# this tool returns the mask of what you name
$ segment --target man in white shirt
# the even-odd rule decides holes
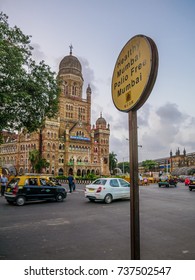
[[[1,196],[4,196],[5,189],[8,182],[8,181],[7,177],[3,174],[1,178]]]

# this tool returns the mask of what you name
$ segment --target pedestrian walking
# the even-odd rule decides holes
[[[74,189],[74,178],[72,174],[69,174],[68,178],[69,188],[69,189],[70,192],[71,194]]]
[[[73,191],[77,190],[76,189],[76,182],[74,178],[73,183]]]
[[[1,196],[4,196],[5,189],[8,182],[8,181],[7,177],[3,174],[1,178]]]

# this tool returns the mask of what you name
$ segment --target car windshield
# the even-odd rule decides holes
[[[49,186],[53,184],[51,183],[45,179],[44,178],[40,178],[40,184],[43,186]]]
[[[55,184],[58,185],[60,185],[60,183],[58,179],[51,177],[49,177],[49,181],[54,184],[51,185]]]
[[[14,188],[17,184],[19,182],[19,178],[13,178],[9,183],[7,187]]]
[[[122,179],[119,179],[120,183],[122,187],[130,187],[130,184],[126,181]]]
[[[168,176],[161,176],[160,179],[163,180],[168,180]]]
[[[96,185],[105,185],[106,183],[106,179],[98,179],[96,180],[91,184]]]

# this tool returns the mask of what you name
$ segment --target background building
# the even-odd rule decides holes
[[[86,98],[83,98],[83,85],[82,66],[78,59],[72,55],[72,48],[70,48],[70,54],[64,57],[60,63],[58,76],[62,82],[61,87],[61,91],[59,99],[59,113],[57,118],[47,119],[42,129],[38,132],[29,134],[24,131],[18,134],[4,133],[4,142],[0,148],[0,166],[11,169],[13,173],[19,173],[32,172],[32,167],[29,158],[29,152],[35,149],[39,150],[43,156],[51,165],[42,172],[58,175],[74,173],[74,175],[83,176],[90,173],[98,175],[109,175],[109,146],[110,126],[103,117],[101,113],[95,124],[91,127],[91,104],[92,92],[89,84],[86,90]]]

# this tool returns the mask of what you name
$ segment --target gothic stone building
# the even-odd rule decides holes
[[[59,99],[59,113],[57,118],[47,119],[41,134],[37,132],[30,134],[22,132],[17,134],[4,133],[4,142],[0,147],[0,165],[13,171],[15,170],[20,174],[28,172],[32,172],[32,168],[29,158],[29,151],[40,148],[40,134],[42,139],[42,156],[51,164],[42,172],[57,175],[63,174],[67,176],[70,172],[78,176],[84,176],[91,173],[98,175],[109,175],[109,144],[110,128],[106,121],[101,114],[97,120],[95,125],[91,126],[91,104],[92,92],[89,85],[86,90],[86,98],[83,98],[83,85],[82,66],[78,59],[72,55],[72,48],[69,55],[63,58],[59,65],[59,77],[62,81],[61,91]]]

